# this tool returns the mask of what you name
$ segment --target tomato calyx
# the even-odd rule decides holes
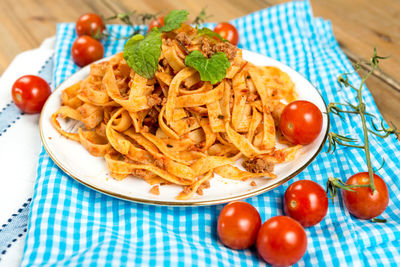
[[[99,31],[93,32],[92,33],[90,36],[95,39],[97,40],[101,40],[109,37],[110,36],[107,32],[106,30],[102,31],[101,31],[97,30]]]
[[[327,183],[327,190],[326,190],[332,200],[333,204],[334,202],[334,198],[336,197],[339,190],[339,189],[348,190],[346,191],[357,192],[352,188],[369,187],[371,186],[367,183],[368,184],[352,185],[346,184],[339,178],[329,177]]]

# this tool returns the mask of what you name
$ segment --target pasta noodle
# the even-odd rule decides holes
[[[209,187],[209,181],[215,173],[225,178],[240,180],[259,177],[274,178],[273,165],[292,160],[300,146],[294,146],[282,137],[276,127],[285,104],[296,99],[294,85],[289,76],[278,68],[255,66],[242,58],[241,50],[204,35],[196,37],[196,30],[188,25],[182,25],[179,29],[162,34],[162,50],[158,68],[153,79],[145,79],[128,66],[120,52],[107,61],[91,65],[89,77],[63,90],[61,98],[62,106],[51,116],[51,121],[56,130],[65,137],[81,143],[93,156],[104,157],[111,176],[120,181],[131,175],[142,178],[150,184],[175,184],[183,186],[183,190],[176,198],[185,200],[202,193],[202,189]],[[185,57],[190,51],[199,50],[206,56],[210,56],[210,46],[231,49],[227,53],[231,65],[222,81],[214,85],[209,82],[202,81],[197,71],[185,65]],[[63,129],[58,121],[59,117],[63,119],[79,121],[81,127],[75,132],[69,132]],[[238,158],[243,158],[245,170],[232,166]],[[277,142],[289,144],[287,148],[277,149]]]

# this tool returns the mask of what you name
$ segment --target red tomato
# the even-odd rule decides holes
[[[77,20],[76,25],[76,32],[78,36],[86,35],[94,37],[95,36],[100,34],[104,31],[105,27],[105,26],[102,19],[99,15],[88,13],[90,14],[85,14],[83,15]]]
[[[325,216],[327,212],[328,208],[328,198],[326,193],[324,189],[318,184],[310,180],[301,180],[295,182],[289,186],[285,193],[284,198],[284,206],[285,214],[291,217],[299,222],[303,227],[307,227],[312,226],[320,222]]]
[[[231,24],[226,22],[222,22],[222,23],[217,24],[215,28],[214,27],[214,32],[218,33],[219,34],[225,39],[227,40],[234,45],[237,45],[239,41],[239,35],[237,29]]]
[[[104,48],[102,44],[98,41],[88,36],[79,36],[74,42],[72,46],[71,51],[72,57],[74,61],[78,66],[82,67],[104,57]]]
[[[374,175],[374,183],[377,189],[372,193],[371,189],[366,187],[360,188],[351,188],[356,192],[352,192],[347,190],[342,190],[342,194],[344,203],[347,208],[351,214],[358,218],[363,219],[370,219],[379,216],[385,210],[388,205],[389,201],[389,194],[388,189],[386,184],[382,178],[375,174]],[[368,172],[360,172],[350,177],[346,182],[347,185],[360,185],[369,183],[369,177]]]
[[[261,225],[261,219],[259,214],[257,210],[250,204],[246,202],[233,202],[228,204],[222,209],[218,219],[218,225],[217,229],[219,238],[223,244],[233,249],[244,249],[249,247],[255,243],[257,237],[257,233]]]
[[[284,136],[291,142],[297,144],[305,145],[310,143],[315,140],[318,136],[322,128],[322,124],[323,120],[321,112],[316,105],[308,101],[300,100],[289,103],[282,112],[280,120],[280,129]]]
[[[148,28],[148,32],[150,32],[152,28],[156,27],[161,28],[163,25],[164,27],[164,18],[163,16],[152,20],[149,25]]]
[[[12,97],[14,102],[19,109],[26,113],[39,113],[41,110],[45,102],[51,93],[51,89],[49,85],[46,81],[39,77],[34,75],[26,75],[17,79],[14,83],[12,87]]]
[[[298,222],[287,216],[275,216],[266,221],[260,228],[257,239],[257,249],[260,255],[265,261],[274,266],[285,266],[294,264],[302,258],[306,251],[307,247],[307,237],[304,229]]]

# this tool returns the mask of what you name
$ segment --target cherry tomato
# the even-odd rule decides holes
[[[14,83],[12,87],[12,97],[14,102],[19,109],[26,113],[39,113],[42,109],[45,102],[51,93],[51,89],[49,85],[46,81],[39,77],[34,75],[26,75],[17,79]]]
[[[328,208],[328,198],[326,193],[324,189],[318,184],[310,180],[301,180],[295,182],[289,186],[284,195],[284,206],[285,214],[298,221],[303,227],[307,227],[312,226],[320,222],[325,216],[327,212]]]
[[[226,205],[221,211],[218,220],[218,225],[217,229],[219,238],[224,245],[233,249],[244,249],[249,247],[255,243],[257,237],[257,233],[261,225],[261,219],[259,214],[257,210],[250,204],[246,202],[242,202],[233,202]]]
[[[284,136],[291,142],[297,144],[305,145],[310,143],[315,140],[318,136],[322,128],[322,124],[323,120],[321,111],[319,110],[317,106],[310,102],[302,100],[298,100],[290,103],[285,107],[282,113],[280,120],[280,129]]]
[[[226,22],[222,22],[222,23],[217,24],[215,28],[214,27],[214,32],[218,33],[219,34],[225,39],[227,40],[234,45],[237,45],[239,41],[239,35],[237,29],[231,24]]]
[[[76,23],[76,32],[78,36],[88,35],[89,36],[93,37],[100,34],[104,31],[105,27],[105,26],[102,19],[99,15],[88,13],[90,14],[85,14],[80,17],[79,18]]]
[[[71,51],[72,57],[74,61],[78,66],[82,67],[104,57],[104,48],[102,44],[97,40],[91,37],[87,36],[79,36],[74,42],[72,46]]]
[[[163,25],[164,27],[164,18],[163,16],[152,20],[149,25],[148,28],[148,32],[150,32],[152,28],[156,27],[161,28]]]
[[[285,266],[294,264],[302,258],[306,251],[307,247],[307,237],[304,229],[298,222],[287,216],[275,216],[266,221],[260,228],[257,239],[257,249],[259,254],[265,261],[274,266]]]
[[[375,174],[374,175],[374,182],[376,189],[373,193],[370,188],[366,187],[360,188],[351,188],[356,192],[352,192],[347,190],[342,190],[342,193],[344,204],[350,213],[356,217],[362,219],[370,219],[379,216],[385,210],[388,205],[389,201],[389,194],[388,189],[386,184],[382,178]],[[368,172],[360,172],[350,177],[346,182],[346,184],[351,185],[360,185],[369,183],[369,177]]]

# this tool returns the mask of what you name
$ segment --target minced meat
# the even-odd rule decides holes
[[[147,104],[151,107],[152,107],[156,105],[160,105],[162,101],[162,100],[158,95],[154,94],[147,96]]]
[[[215,52],[222,52],[226,54],[229,60],[232,60],[236,55],[237,51],[237,47],[229,42],[224,42],[220,43],[217,43],[215,46]]]
[[[236,46],[228,42],[221,42],[215,43],[211,40],[207,38],[204,38],[201,43],[201,50],[205,56],[210,57],[214,54],[218,52],[222,52],[226,54],[229,60],[232,60],[236,55],[238,50]]]
[[[177,34],[176,37],[177,40],[182,43],[182,45],[186,46],[190,45],[190,41],[191,42],[189,37],[188,36],[186,32],[181,32]]]
[[[247,171],[254,173],[273,172],[274,168],[274,163],[267,160],[269,159],[266,158],[261,155],[245,160],[242,164],[243,166]]]

